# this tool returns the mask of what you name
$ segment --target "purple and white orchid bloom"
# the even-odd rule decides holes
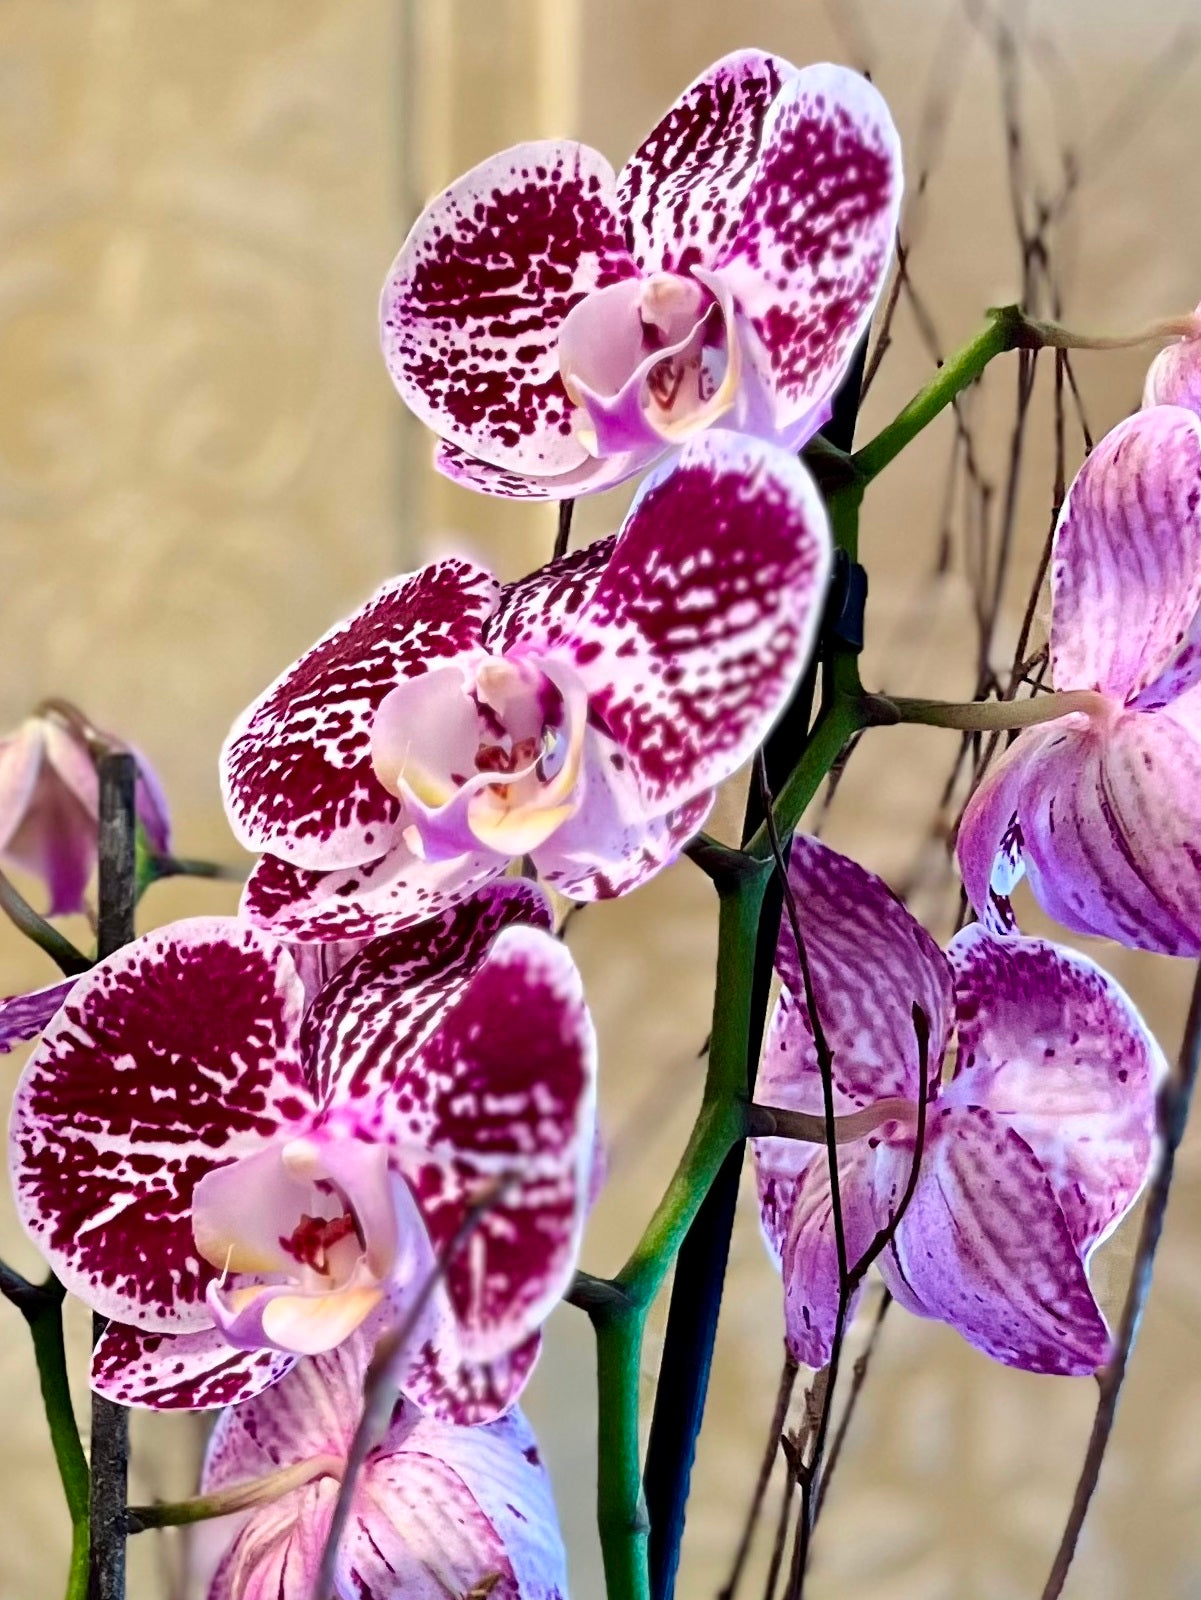
[[[548,1475],[529,1424],[517,1410],[485,1426],[464,1428],[431,1418],[403,1400],[360,1472],[339,1552],[331,1600],[440,1600],[449,1596],[490,1596],[492,1600],[563,1600],[567,1592],[565,1555]],[[213,1496],[291,1468],[305,1482],[237,1519],[211,1525],[205,1544],[222,1532],[228,1540],[207,1590],[207,1600],[312,1600],[351,1441],[360,1415],[371,1344],[360,1332],[332,1352],[302,1361],[275,1387],[222,1414],[209,1441],[201,1492]]]
[[[1024,731],[989,774],[965,810],[957,844],[961,871],[973,907],[998,932],[1013,926],[1008,893],[1024,870],[1036,899],[1048,914],[1077,933],[1107,936],[1123,944],[1176,955],[1201,955],[1201,525],[1201,419],[1179,406],[1156,406],[1129,417],[1099,443],[1076,476],[1060,514],[1052,549],[1050,653],[1052,687],[1074,693],[1071,713]]]
[[[891,259],[901,193],[900,142],[884,100],[866,78],[828,63],[797,69],[779,57],[745,49],[719,60],[688,87],[617,175],[601,154],[574,141],[532,141],[494,156],[460,178],[425,208],[393,264],[381,298],[381,335],[389,371],[406,404],[441,437],[437,465],[447,475],[485,493],[544,501],[597,491],[634,476],[697,432],[716,424],[797,448],[819,430],[876,303]]]
[[[1192,313],[1193,329],[1172,341],[1157,354],[1149,367],[1144,386],[1143,405],[1149,407],[1160,405],[1179,405],[1201,415],[1201,304]]]
[[[264,854],[248,883],[242,909],[254,924],[287,939],[354,939],[404,927],[431,915],[528,854],[543,879],[569,898],[589,900],[625,893],[670,863],[706,820],[715,788],[749,758],[786,702],[810,655],[825,596],[831,549],[826,512],[802,464],[774,446],[724,432],[691,440],[674,465],[658,470],[643,486],[619,532],[507,586],[462,559],[444,560],[388,583],[293,665],[237,720],[222,754],[223,788],[232,825],[242,845]]]
[[[94,1351],[93,1385],[126,1404],[182,1409],[231,1403],[277,1379],[301,1355],[331,1350],[374,1314],[405,1317],[443,1263],[401,1378],[410,1397],[444,1415],[473,1421],[502,1411],[523,1384],[537,1352],[538,1328],[571,1280],[586,1210],[594,1135],[594,1038],[577,971],[563,945],[549,934],[550,908],[536,887],[515,879],[490,888],[414,933],[368,943],[310,1002],[289,951],[246,923],[220,917],[181,922],[137,940],[78,979],[31,1057],[14,1095],[9,1153],[19,1216],[63,1283],[111,1323]],[[469,1237],[460,1232],[482,1204]]]
[[[1088,1256],[1135,1202],[1154,1153],[1156,1088],[1167,1068],[1161,1052],[1118,984],[1088,959],[1041,940],[996,937],[978,924],[961,931],[944,954],[881,880],[812,838],[796,836],[788,866],[822,1028],[832,1053],[840,1196],[848,1263],[853,1268],[900,1213],[897,1231],[877,1262],[887,1288],[911,1312],[947,1322],[973,1345],[1005,1364],[1044,1373],[1089,1374],[1107,1359],[1110,1334],[1087,1281]],[[799,1361],[817,1367],[829,1360],[838,1306],[839,1278],[826,1146],[770,1137],[755,1142],[761,1220],[768,1247],[785,1276],[787,1345]],[[822,1116],[822,1085],[795,943],[786,923],[775,960],[783,987],[771,1020],[756,1096],[762,1103]],[[929,1021],[925,1138],[912,1198],[899,1212],[914,1168],[921,1073],[914,1004]]]
[[[49,896],[48,916],[87,911],[86,891],[96,865],[98,852],[99,786],[96,765],[82,728],[68,715],[51,708],[28,717],[13,734],[0,739],[0,861],[43,879]],[[164,855],[170,848],[170,827],[166,801],[156,775],[140,756],[136,796],[137,817],[153,851]],[[104,734],[106,744],[119,749],[119,742]]]

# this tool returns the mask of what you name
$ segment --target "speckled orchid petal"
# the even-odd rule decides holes
[[[152,1333],[111,1321],[100,1336],[92,1355],[92,1388],[119,1404],[158,1410],[204,1410],[242,1403],[278,1381],[293,1366],[294,1356],[262,1348],[249,1352],[235,1349],[215,1327],[184,1334]]]
[[[555,560],[503,588],[497,608],[485,626],[485,643],[498,654],[519,647],[542,659],[569,636],[578,617],[587,610],[613,554],[617,536],[611,534]]]
[[[0,999],[0,1053],[8,1053],[17,1044],[33,1038],[42,1031],[59,1009],[75,985],[76,978],[67,978],[41,989]]]
[[[503,498],[540,502],[563,500],[596,493],[624,482],[642,472],[648,463],[643,452],[634,452],[603,458],[586,457],[582,464],[568,472],[547,477],[518,473],[478,459],[447,440],[441,440],[435,448],[434,465],[442,475],[466,488]]]
[[[265,854],[252,870],[242,897],[242,914],[254,925],[284,940],[333,941],[365,940],[405,930],[437,916],[507,869],[509,858],[484,850],[444,861],[424,861],[402,842],[383,858],[331,873],[310,872]]]
[[[834,1228],[827,1152],[822,1145],[804,1146],[806,1159],[793,1180],[787,1232],[780,1244],[785,1287],[785,1326],[787,1347],[797,1361],[816,1368],[829,1361],[836,1322],[839,1291],[838,1255]],[[848,1264],[852,1267],[871,1245],[878,1230],[871,1200],[875,1153],[866,1140],[842,1147],[838,1153],[839,1193]],[[849,1308],[853,1313],[858,1293]]]
[[[918,1045],[912,1007],[919,1004],[930,1025],[928,1081],[935,1084],[952,1020],[952,987],[949,963],[937,945],[881,879],[809,835],[797,834],[792,841],[788,873],[824,1033],[834,1058],[834,1083],[848,1110],[894,1096],[915,1100],[920,1082]],[[811,1037],[802,1049],[802,1033],[809,1025],[802,978],[790,917],[782,918],[775,965],[790,996],[796,996],[795,1018],[787,1020],[787,1048],[769,1051],[757,1094],[788,1097],[767,1101],[809,1111],[821,1108],[820,1078]]]
[[[690,440],[674,463],[657,471],[643,484],[590,599],[572,621],[554,652],[571,661],[590,690],[592,713],[630,762],[648,813],[661,815],[729,777],[753,752],[784,705],[811,652],[825,597],[831,550],[826,512],[814,482],[799,461],[771,445],[716,430]]]
[[[1027,875],[1036,899],[1051,916],[1076,932],[1101,934],[1133,947],[1192,957],[1201,953],[1201,878],[1197,871],[1198,842],[1201,838],[1201,741],[1167,711],[1118,713],[1106,729],[1073,715],[1056,724],[1057,733],[1031,752],[1022,789],[1019,813]]]
[[[203,1297],[213,1271],[197,1255],[190,1224],[193,1190],[212,1167],[257,1149],[310,1110],[312,1103],[297,1044],[305,992],[288,954],[232,918],[200,918],[173,925],[133,942],[79,979],[43,1035],[17,1086],[10,1125],[10,1163],[19,1215],[31,1237],[69,1289],[100,1313],[151,1331],[188,1331],[209,1323]]]
[[[425,1600],[487,1592],[503,1600],[565,1600],[565,1559],[549,1482],[532,1433],[519,1413],[484,1428],[450,1427],[403,1404],[396,1408],[386,1435],[368,1456],[358,1482],[336,1572],[336,1600],[393,1600],[402,1593]],[[359,1336],[335,1352],[301,1363],[272,1392],[224,1413],[210,1437],[201,1492],[213,1493],[291,1466],[325,1461],[330,1473],[278,1500],[257,1507],[238,1524],[207,1600],[310,1600],[341,1469],[361,1407],[370,1342]]]
[[[391,1090],[398,1072],[456,1001],[502,929],[523,924],[549,932],[553,924],[550,905],[540,888],[526,880],[514,878],[493,882],[439,917],[398,934],[373,940],[325,987],[304,1019],[301,1040],[323,1105],[355,1103]]]
[[[526,475],[555,476],[583,465],[587,454],[572,430],[572,408],[559,371],[558,333],[567,312],[588,292],[636,273],[625,246],[611,166],[599,153],[577,143],[545,141],[519,145],[484,162],[454,182],[424,210],[394,262],[381,300],[381,335],[388,369],[405,402],[434,431],[486,462]]]
[[[910,1310],[948,1322],[969,1342],[1002,1363],[1036,1372],[1075,1375],[1091,1373],[1107,1360],[1109,1332],[1090,1290],[1081,1257],[1052,1184],[1035,1153],[1007,1121],[983,1107],[940,1104],[930,1109],[919,1184],[879,1265],[886,1284]]]
[[[510,926],[500,933],[456,1002],[413,1054],[399,1066],[381,1111],[399,1166],[411,1184],[437,1253],[445,1251],[477,1204],[488,1202],[465,1245],[448,1262],[444,1287],[459,1324],[462,1356],[484,1362],[506,1354],[538,1328],[565,1291],[573,1271],[585,1214],[594,1134],[595,1041],[578,973],[565,946],[540,929]]]
[[[1126,994],[1106,973],[1082,955],[1036,939],[997,940],[978,926],[962,930],[947,951],[954,970],[959,1044],[958,1073],[943,1095],[943,1104],[983,1105],[1017,1132],[1036,1155],[1055,1192],[1078,1250],[1085,1255],[1126,1213],[1142,1189],[1156,1145],[1156,1092],[1168,1068],[1162,1053]]]
[[[1145,407],[1168,405],[1181,406],[1201,415],[1201,305],[1193,313],[1198,322],[1198,334],[1178,339],[1161,350],[1151,363],[1146,377],[1142,402]]]
[[[770,369],[777,427],[782,433],[804,418],[820,427],[821,411],[839,385],[884,285],[895,237],[902,187],[899,137],[882,96],[865,78],[843,67],[821,64],[801,69],[783,85],[766,118],[754,174],[746,190],[737,232],[713,263],[758,339]]]
[[[537,1332],[511,1351],[486,1363],[462,1358],[457,1323],[448,1306],[440,1305],[436,1327],[408,1363],[401,1380],[405,1395],[425,1413],[442,1421],[466,1428],[492,1422],[510,1410],[525,1387],[541,1354],[542,1336]]]
[[[1119,702],[1132,702],[1170,668],[1182,687],[1201,676],[1201,651],[1193,649],[1191,664],[1175,660],[1201,606],[1201,419],[1178,407],[1155,407],[1127,418],[1099,441],[1072,483],[1054,534],[1051,569],[1052,607],[1050,646],[1053,684],[1057,690],[1094,689]]]
[[[561,824],[547,841],[532,853],[540,877],[566,898],[585,901],[614,898],[639,886],[675,860],[686,843],[702,828],[715,800],[713,790],[706,791],[664,815],[648,815],[642,794],[623,754],[612,741],[591,728],[585,736],[582,765],[584,796],[577,812]]]
[[[1037,750],[1060,739],[1063,731],[1056,722],[1025,730],[990,769],[970,799],[961,818],[956,844],[959,867],[967,897],[978,915],[991,932],[1010,933],[1015,925],[1009,895],[1025,871],[1020,817],[1022,791]]]
[[[711,65],[682,94],[625,164],[618,181],[618,192],[631,229],[633,255],[642,271],[677,271],[714,265],[735,235],[756,170],[768,115],[782,85],[794,77],[797,70],[781,58],[751,49],[734,52]]]
[[[481,626],[493,609],[500,589],[488,571],[450,557],[383,585],[363,607],[330,631],[275,681],[236,721],[222,751],[222,780],[226,809],[236,837],[246,848],[279,856],[297,868],[329,872],[376,860],[399,843],[403,825],[400,802],[379,783],[371,764],[371,730],[378,707],[397,684],[478,650]]]

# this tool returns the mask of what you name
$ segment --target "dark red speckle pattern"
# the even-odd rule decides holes
[[[286,953],[268,946],[253,930],[227,919],[196,919],[139,939],[83,977],[50,1026],[20,1082],[13,1113],[14,1184],[20,1209],[36,1240],[71,1290],[109,1315],[196,1327],[211,1268],[196,1255],[191,1226],[192,1191],[205,1172],[269,1139],[313,1105],[297,1049],[303,990]]]
[[[881,288],[893,245],[901,168],[891,132],[817,91],[789,97],[786,90],[774,115],[736,237],[722,270],[768,353],[777,392],[794,401],[822,396],[837,379]]]
[[[611,169],[601,156],[581,145],[522,145],[468,173],[427,210],[404,247],[384,293],[382,337],[388,366],[404,398],[429,425],[485,456],[522,470],[563,471],[585,459],[585,451],[572,437],[571,406],[559,375],[558,330],[566,314],[587,292],[634,274],[613,197]]]
[[[718,261],[737,230],[745,195],[755,174],[765,119],[784,79],[795,71],[786,61],[755,51],[744,51],[720,61],[686,91],[631,156],[619,178],[618,193],[628,220],[633,255],[643,271],[683,271],[693,266],[711,267]]]
[[[377,707],[394,686],[479,645],[480,628],[495,604],[499,586],[487,571],[462,560],[446,559],[383,585],[367,603],[310,649],[238,719],[222,754],[222,776],[227,808],[238,839],[250,849],[268,850],[310,869],[344,867],[379,856],[392,842],[402,807],[376,780],[370,761],[371,727]]]
[[[92,1365],[93,1386],[119,1404],[165,1410],[212,1409],[242,1402],[278,1381],[294,1365],[295,1357],[273,1350],[243,1351],[234,1349],[216,1329],[181,1335],[147,1333],[117,1322],[109,1322],[94,1351]]]
[[[428,1340],[406,1373],[403,1382],[404,1391],[422,1410],[438,1419],[459,1426],[474,1426],[492,1421],[508,1410],[523,1389],[541,1352],[541,1333],[535,1333],[507,1355],[488,1362],[461,1361],[449,1355],[443,1346]]]
[[[491,650],[499,654],[519,645],[531,650],[553,647],[568,634],[572,620],[588,606],[616,545],[616,535],[607,536],[549,563],[524,578],[504,586],[497,609],[485,627],[485,640]]]

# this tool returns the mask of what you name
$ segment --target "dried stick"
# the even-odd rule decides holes
[[[93,1392],[92,1401],[89,1573],[88,1600],[124,1600],[125,1584],[129,1432],[127,1409]],[[99,881],[97,950],[101,960],[133,939],[136,890],[135,758],[126,752],[104,754],[99,760]],[[93,1333],[97,1340],[108,1320],[94,1314]]]
[[[719,1593],[716,1600],[732,1600],[738,1587],[755,1532],[780,1446],[798,1370],[798,1362],[786,1350],[778,1390],[769,1427],[767,1440],[754,1491],[729,1577]]]

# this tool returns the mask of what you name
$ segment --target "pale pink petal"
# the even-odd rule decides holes
[[[292,1367],[295,1357],[270,1350],[243,1351],[233,1348],[214,1327],[179,1334],[153,1333],[111,1321],[102,1333],[92,1355],[92,1387],[118,1404],[161,1410],[194,1410],[239,1405],[277,1382]]]
[[[243,893],[241,912],[253,925],[284,940],[335,941],[367,940],[407,929],[438,915],[508,869],[508,858],[483,849],[451,860],[430,862],[415,856],[403,842],[381,859],[333,872],[311,872],[265,854],[252,871]]]
[[[960,932],[948,950],[955,976],[959,1052],[957,1074],[942,1096],[942,1104],[982,1105],[1014,1129],[1034,1152],[1051,1183],[1080,1252],[1085,1255],[1126,1213],[1142,1189],[1156,1145],[1156,1092],[1167,1069],[1163,1054],[1123,990],[1085,956],[1035,939],[998,940],[974,926]]]
[[[834,1082],[847,1110],[895,1096],[917,1099],[920,1055],[912,1008],[920,1005],[929,1024],[928,1083],[935,1085],[952,1019],[951,972],[944,954],[882,880],[810,836],[797,833],[792,842],[788,876],[812,978],[822,1028],[834,1058]],[[790,997],[796,998],[780,1023],[788,1048],[770,1049],[757,1090],[760,1099],[805,1110],[821,1109],[820,1079],[811,1038],[802,977],[789,914],[782,917],[775,964]]]
[[[967,1341],[1000,1362],[1035,1372],[1084,1375],[1103,1364],[1109,1353],[1109,1333],[1091,1292],[1079,1252],[1048,1177],[1030,1146],[1004,1121],[983,1108],[940,1104],[931,1109],[917,1189],[879,1266],[886,1283],[909,1308],[950,1323]],[[889,1192],[898,1186],[891,1173]]]
[[[624,240],[611,167],[599,153],[572,141],[523,144],[489,159],[460,178],[432,202],[418,220],[392,266],[381,300],[381,337],[389,371],[406,404],[434,431],[487,462],[525,474],[553,476],[583,465],[587,454],[572,431],[573,410],[559,373],[558,333],[566,314],[587,292],[635,273]]]
[[[1178,407],[1159,407],[1133,414],[1102,438],[1078,472],[1060,514],[1052,550],[1051,665],[1055,689],[1094,689],[1121,701],[1131,701],[1169,666],[1201,608],[1201,419]]]
[[[971,797],[961,819],[956,844],[959,867],[967,897],[983,923],[995,933],[1013,932],[1015,921],[1009,895],[1024,872],[1021,824],[1021,797],[1037,751],[1061,738],[1063,730],[1056,722],[1024,730],[988,772]]]
[[[845,68],[821,63],[801,70],[784,85],[766,119],[758,162],[746,195],[737,233],[714,264],[758,340],[774,389],[776,426],[782,431],[808,417],[814,432],[821,422],[821,410],[840,384],[859,339],[865,331],[886,278],[896,231],[902,189],[900,140],[882,96],[865,78]]]
[[[541,1353],[542,1333],[535,1333],[508,1352],[488,1362],[473,1361],[461,1356],[458,1329],[448,1307],[442,1309],[435,1333],[421,1344],[400,1380],[404,1393],[427,1415],[458,1427],[471,1427],[492,1422],[509,1411],[524,1388]]]
[[[563,944],[535,927],[510,927],[501,932],[456,1003],[395,1077],[384,1109],[398,1162],[413,1186],[436,1252],[446,1251],[475,1206],[493,1195],[466,1242],[447,1264],[445,1286],[462,1331],[462,1353],[474,1360],[491,1360],[514,1348],[539,1326],[564,1293],[574,1268],[586,1209],[594,1130],[595,1039],[575,965]]]
[[[78,980],[74,978],[66,978],[45,988],[0,999],[0,1053],[7,1053],[18,1043],[26,1041],[39,1034],[59,1009]]]
[[[7,852],[10,841],[21,824],[33,797],[44,755],[44,724],[39,718],[29,718],[12,734],[0,740],[0,852]]]
[[[448,1007],[454,1004],[502,928],[523,923],[549,931],[553,920],[548,901],[540,889],[522,878],[493,881],[450,910],[411,929],[371,942],[324,988],[303,1021],[302,1044],[323,1104],[361,1099],[389,1088],[403,1063],[438,1024]]]
[[[540,877],[567,898],[585,901],[613,898],[631,891],[672,863],[689,840],[702,828],[715,798],[709,789],[664,815],[647,815],[642,796],[624,755],[611,740],[590,727],[585,736],[583,768],[584,795],[578,810],[558,827],[552,836],[532,854]]]
[[[16,756],[26,746],[16,766],[28,763],[36,744],[39,755],[32,768],[33,788],[25,794],[23,811],[0,814],[0,838],[7,822],[9,830],[0,847],[6,859],[45,882],[50,897],[48,915],[55,916],[86,911],[85,891],[96,864],[98,847],[98,779],[93,761],[76,736],[48,717],[27,722],[12,750]],[[0,771],[0,789],[9,788],[9,802],[15,799],[25,774],[10,771],[7,781]]]
[[[593,716],[614,739],[632,765],[647,813],[660,815],[729,777],[753,752],[784,705],[809,658],[823,606],[831,556],[827,514],[815,485],[800,461],[770,445],[716,429],[689,441],[675,463],[654,473],[641,488],[603,574],[556,651],[572,662],[590,691]]]
[[[448,440],[441,440],[435,449],[434,465],[441,474],[463,487],[504,498],[541,502],[572,499],[613,487],[641,473],[665,448],[661,442],[650,460],[641,451],[602,458],[587,456],[581,464],[567,472],[543,477],[511,471],[476,458]]]
[[[1076,932],[1101,934],[1128,945],[1178,955],[1201,954],[1201,876],[1197,869],[1201,840],[1201,743],[1169,711],[1121,713],[1105,729],[1076,716],[1058,722],[1056,734],[1034,749],[1020,797],[1019,816],[1027,874],[1036,899],[1051,916]]]
[[[839,1293],[839,1270],[827,1152],[823,1146],[809,1146],[809,1162],[795,1175],[787,1230],[782,1243],[782,1264],[785,1288],[785,1322],[787,1347],[797,1361],[816,1368],[829,1361],[836,1322]],[[871,1246],[878,1230],[871,1197],[876,1154],[871,1141],[863,1140],[841,1147],[838,1153],[839,1193],[848,1267],[852,1267]],[[859,1296],[854,1296],[847,1311],[852,1315]]]
[[[286,1125],[306,1115],[313,1106],[297,1045],[304,990],[287,953],[244,924],[225,918],[199,918],[170,926],[131,943],[80,978],[42,1036],[17,1086],[10,1127],[10,1160],[18,1212],[28,1232],[68,1288],[100,1313],[151,1331],[187,1331],[210,1323],[203,1296],[213,1271],[197,1257],[190,1221],[195,1184],[213,1167],[260,1147]]]
[[[550,1480],[531,1427],[519,1411],[511,1411],[500,1421],[485,1427],[454,1427],[426,1418],[406,1433],[397,1453],[381,1458],[379,1475],[372,1474],[371,1490],[382,1503],[384,1481],[398,1482],[409,1463],[422,1458],[441,1463],[469,1495],[479,1531],[485,1523],[494,1533],[511,1576],[513,1600],[567,1600],[566,1558]],[[504,1586],[492,1592],[509,1600],[510,1591]],[[405,1525],[393,1514],[394,1526]]]
[[[340,1485],[333,1477],[322,1477],[272,1502],[260,1506],[242,1522],[208,1590],[206,1600],[311,1600]],[[366,1593],[340,1585],[333,1600],[357,1600]]]
[[[795,69],[781,58],[750,49],[733,52],[712,65],[689,86],[632,155],[618,178],[618,192],[631,229],[633,255],[643,271],[685,271],[695,266],[709,267],[719,258],[736,231],[757,167],[766,122],[781,85],[794,77]]]
[[[277,854],[299,868],[323,871],[351,867],[380,857],[400,840],[401,804],[377,780],[371,762],[371,728],[380,703],[397,684],[478,648],[481,626],[494,607],[499,587],[488,572],[465,561],[449,558],[384,584],[362,608],[330,631],[286,671],[237,720],[223,748],[221,766],[224,800],[234,834],[247,849]]]
[[[1158,353],[1151,363],[1146,377],[1142,402],[1144,406],[1178,405],[1201,415],[1201,339],[1195,336],[1181,338],[1168,345]]]

